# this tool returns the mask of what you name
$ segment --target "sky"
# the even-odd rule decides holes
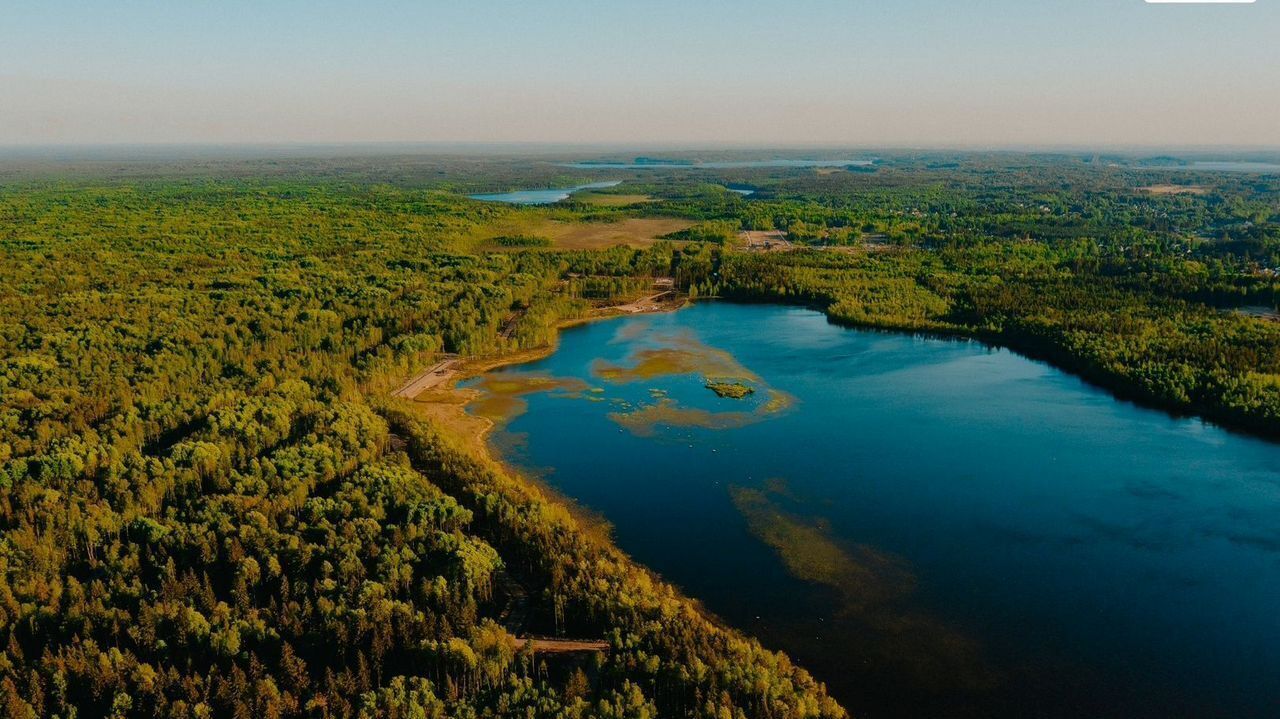
[[[1137,0],[351,0],[6,0],[0,13],[0,145],[197,143],[508,142],[808,146],[1280,146],[1280,0],[1240,4],[1152,4]]]

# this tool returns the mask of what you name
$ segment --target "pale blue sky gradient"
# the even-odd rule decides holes
[[[337,2],[333,0],[7,0],[0,11],[0,144],[152,142],[448,142],[452,141],[898,145],[1114,144],[1280,145],[1280,0],[1261,0],[1251,5],[1149,5],[1140,0],[689,0],[520,2],[495,0]]]

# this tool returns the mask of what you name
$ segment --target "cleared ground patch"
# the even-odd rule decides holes
[[[744,248],[748,251],[760,252],[781,251],[787,251],[795,249],[793,244],[788,240],[785,232],[776,230],[768,231],[748,230],[739,233],[739,237],[744,244]]]
[[[641,248],[651,245],[663,236],[689,228],[695,223],[688,220],[673,218],[631,218],[613,222],[570,222],[548,219],[529,220],[520,223],[518,227],[501,225],[488,228],[478,239],[482,245],[496,245],[498,237],[518,235],[531,236],[549,239],[554,247],[568,249],[599,249],[620,245]]]
[[[1155,195],[1177,195],[1181,194],[1200,195],[1207,194],[1208,190],[1206,187],[1195,185],[1178,185],[1164,184],[1162,185],[1155,185],[1138,188],[1142,191]]]
[[[643,194],[619,194],[584,191],[576,194],[571,198],[575,201],[596,206],[611,207],[622,207],[656,201],[653,197]]]

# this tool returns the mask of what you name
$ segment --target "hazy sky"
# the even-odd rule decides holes
[[[1150,5],[1141,0],[448,0],[4,0],[0,13],[0,145],[61,143],[212,142],[493,141],[885,145],[1117,144],[1280,145],[1280,0],[1232,5]]]

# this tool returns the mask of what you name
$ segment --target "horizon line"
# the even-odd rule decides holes
[[[705,141],[626,141],[488,140],[367,140],[297,141],[289,140],[211,141],[195,140],[191,141],[136,141],[29,143],[0,143],[0,154],[108,150],[275,150],[279,151],[317,149],[489,149],[590,150],[594,151],[665,150],[674,152],[721,151],[776,151],[911,152],[916,151],[1005,152],[1175,151],[1188,152],[1280,152],[1280,144],[1191,142],[1183,143],[1070,142],[1014,143],[986,143],[907,142],[859,143],[830,141],[796,142]]]

